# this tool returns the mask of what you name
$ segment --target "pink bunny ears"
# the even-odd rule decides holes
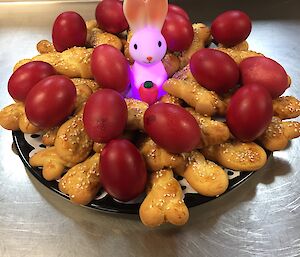
[[[168,8],[168,0],[124,0],[123,7],[124,13],[127,20],[132,31],[136,31],[147,26],[151,26],[161,30],[165,20],[167,14]]]

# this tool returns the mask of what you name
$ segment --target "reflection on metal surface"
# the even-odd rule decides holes
[[[11,132],[0,129],[0,257],[28,256],[32,257],[111,256],[196,256],[225,257],[229,256],[296,257],[300,252],[300,168],[300,139],[294,140],[287,150],[274,153],[274,157],[263,170],[253,175],[245,184],[211,203],[191,209],[190,222],[180,229],[167,225],[155,230],[149,230],[142,225],[137,218],[122,215],[107,215],[74,205],[56,196],[34,179],[25,169],[19,158],[11,150]],[[0,103],[1,108],[12,102],[7,92],[7,82],[15,63],[20,59],[36,55],[35,45],[40,39],[51,39],[51,24],[58,13],[68,10],[78,11],[87,19],[93,18],[96,3],[88,3],[24,5],[13,6],[0,4],[0,72],[1,76]],[[293,80],[292,87],[285,93],[300,97],[300,36],[300,15],[297,20],[255,21],[249,42],[252,49],[260,51],[277,60],[284,66]],[[267,1],[250,1],[248,10],[254,15],[267,15],[269,12],[261,13],[265,10],[273,11]],[[217,11],[211,9],[213,4],[207,2],[198,8],[190,7],[191,17],[201,17],[210,13],[214,16]],[[277,9],[285,13],[292,13],[299,9],[298,1],[275,1]],[[245,1],[229,1],[237,4],[226,9],[235,7]],[[184,1],[183,5],[187,5],[196,1]],[[281,9],[277,7],[282,3]]]

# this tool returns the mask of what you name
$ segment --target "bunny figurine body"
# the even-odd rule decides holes
[[[161,30],[167,14],[168,6],[168,0],[124,0],[123,9],[124,7],[124,13],[127,20],[133,33],[129,46],[129,52],[131,56],[135,61],[131,68],[131,96],[140,99],[139,90],[140,88],[145,82],[150,81],[157,85],[158,92],[157,96],[157,100],[166,93],[162,88],[163,83],[167,80],[168,76],[161,60],[165,55],[167,48],[166,41],[161,33]]]

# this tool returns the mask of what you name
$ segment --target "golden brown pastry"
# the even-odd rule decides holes
[[[131,56],[129,52],[129,44],[133,34],[134,33],[130,30],[128,30],[127,36],[127,40],[125,44],[123,44],[124,48],[124,55],[131,65],[132,64],[134,63],[134,59]]]
[[[262,136],[260,136],[259,141],[262,145],[265,148],[271,151],[276,151],[285,149],[291,139],[296,138],[300,136],[300,123],[295,121],[293,121],[283,122],[280,118],[276,117],[272,117],[272,121]]]
[[[83,162],[78,164],[70,169],[62,178],[59,183],[59,187],[60,191],[68,195],[71,201],[78,204],[85,205],[92,201],[96,196],[101,186],[99,161],[100,157],[100,154],[96,152],[93,156],[87,159]]]
[[[226,124],[222,122],[210,119],[212,118],[210,117],[206,117],[198,113],[192,108],[186,108],[186,110],[190,113],[191,113],[198,123],[201,129],[201,136],[202,134],[201,140],[202,138],[201,143],[197,148],[201,148],[226,142],[228,140],[230,136],[230,132]]]
[[[90,45],[89,46],[90,39],[92,32],[93,29],[98,28],[98,25],[96,20],[94,19],[92,20],[90,20],[86,21],[87,35],[86,41],[86,45],[89,47],[93,47]]]
[[[177,97],[182,99],[196,110],[196,112],[205,116],[212,116],[218,114],[223,114],[226,106],[225,105],[215,92],[208,90],[201,86],[196,82],[188,80],[183,80],[171,78],[164,83],[163,88],[166,92]]]
[[[69,49],[62,52],[47,53],[36,56],[31,59],[27,59],[19,61],[15,66],[14,71],[23,64],[27,63],[31,61],[43,61],[48,63],[54,67],[59,74],[65,75],[71,78],[75,78],[79,77],[84,78],[94,78],[91,72],[90,61],[91,56],[93,49],[88,49],[81,47],[74,47]]]
[[[151,138],[146,138],[143,142],[139,148],[141,153],[143,156],[148,170],[152,171],[158,171],[162,169],[167,168],[173,169],[177,174],[182,173],[185,169],[186,165],[186,161],[182,155],[178,154],[173,154],[168,152],[162,148],[158,146],[155,142],[153,142]]]
[[[142,130],[144,129],[144,125],[143,118],[144,114],[148,107],[148,104],[142,101],[131,98],[125,98],[125,101],[127,105],[128,113],[128,117],[126,129],[131,130]]]
[[[218,48],[227,48],[237,51],[248,51],[249,49],[249,45],[247,41],[242,41],[242,42],[236,45],[231,47],[227,47],[220,43],[218,44]]]
[[[55,142],[55,138],[56,138],[59,127],[55,127],[53,128],[52,128],[46,131],[42,136],[42,143],[47,146],[53,146]]]
[[[19,102],[18,102],[5,107],[0,111],[0,125],[4,128],[8,130],[15,130],[13,131],[19,130],[19,120],[22,115],[23,115],[24,107],[23,103]]]
[[[168,169],[158,171],[152,174],[149,183],[149,191],[146,197],[140,207],[139,213],[141,220],[143,224],[149,227],[155,227],[167,222],[176,225],[184,225],[187,221],[189,217],[189,212],[183,200],[183,195],[181,187],[177,180],[173,176],[173,172]]]
[[[34,167],[43,167],[42,174],[45,179],[49,181],[55,180],[60,178],[64,171],[66,166],[68,166],[68,164],[58,156],[58,155],[54,146],[47,148],[40,151],[31,157],[29,161],[30,165]]]
[[[71,79],[75,85],[84,85],[89,87],[92,91],[93,92],[97,91],[100,87],[95,81],[91,79],[77,78],[73,78]]]
[[[40,129],[32,124],[33,123],[30,123],[26,116],[24,104],[21,102],[17,102],[3,108],[0,112],[0,125],[4,128],[8,130],[12,130],[15,131],[20,130],[24,133],[36,133],[40,131]]]
[[[199,23],[195,23],[194,25],[193,23],[194,37],[191,46],[186,50],[182,52],[182,54],[180,57],[180,67],[182,68],[186,66],[188,64],[191,57],[198,50],[203,48],[209,44],[210,44],[211,40],[211,35],[209,27],[208,28],[205,24]]]
[[[274,115],[280,118],[281,119],[286,119],[295,118],[299,116],[300,114],[300,101],[296,98],[292,96],[282,96],[278,98],[273,100],[273,107]]]
[[[250,57],[261,56],[263,56],[263,54],[259,53],[249,50],[245,51],[243,50],[241,51],[229,48],[217,48],[217,50],[221,51],[227,54],[232,58],[233,58],[236,63],[239,64],[245,59],[246,59]]]
[[[188,156],[188,163],[186,169],[181,173],[178,174],[184,177],[193,189],[202,195],[211,197],[218,196],[224,193],[228,187],[229,181],[227,173],[219,166],[211,161],[205,160],[204,156],[200,152],[194,151]]]
[[[229,142],[223,143],[219,145],[216,145],[201,149],[201,151],[205,158],[216,162],[225,167],[233,170],[242,171],[255,171],[263,167],[267,161],[267,157],[266,153],[262,147],[253,142],[245,143],[237,141],[233,141]]]
[[[40,128],[32,124],[28,119],[25,113],[25,109],[23,115],[20,116],[19,121],[19,127],[20,129],[23,133],[32,134],[40,132],[41,130]]]
[[[169,78],[170,77],[173,76],[180,68],[180,61],[178,57],[172,53],[169,52],[168,51],[162,60],[162,62],[167,73]]]
[[[38,42],[37,47],[37,51],[41,54],[51,53],[55,53],[56,52],[55,48],[53,44],[47,40],[42,40]]]
[[[15,65],[13,69],[13,73],[14,72],[23,65],[32,61],[31,59],[27,58],[25,59],[19,60]]]
[[[64,123],[58,130],[54,145],[55,145],[58,156],[72,166],[76,164],[85,160],[90,153],[93,146],[93,142],[89,138],[84,129],[83,120],[83,116],[82,112],[78,114]]]
[[[101,152],[103,149],[105,145],[104,143],[98,143],[94,142],[93,145],[93,151],[97,153],[101,153]]]
[[[91,20],[86,21],[86,24],[87,30],[92,30],[94,28],[98,28],[98,25],[97,20],[93,19]]]
[[[197,82],[193,76],[190,70],[190,68],[189,64],[177,72],[173,75],[173,78],[182,80],[187,81]]]
[[[179,98],[169,94],[165,94],[160,100],[160,102],[165,103],[169,103],[177,105],[181,105],[179,106],[183,105],[184,101],[183,100]]]
[[[83,107],[89,97],[93,92],[91,88],[82,80],[74,80],[74,79],[72,80],[76,88],[76,96],[75,109],[75,113],[78,113]]]
[[[122,50],[123,46],[120,38],[113,34],[106,32],[105,32],[98,28],[94,28],[90,31],[88,45],[95,48],[96,47],[100,45],[107,44],[112,46],[118,49],[118,50]]]

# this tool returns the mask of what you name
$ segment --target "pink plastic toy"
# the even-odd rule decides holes
[[[131,56],[135,61],[131,68],[131,96],[140,100],[139,87],[147,81],[152,81],[158,88],[158,99],[166,93],[162,88],[163,83],[166,81],[167,77],[166,71],[161,61],[165,54],[167,49],[167,44],[161,32],[168,10],[168,0],[124,0],[123,7],[125,16],[133,33],[133,35],[130,41],[129,50]]]

